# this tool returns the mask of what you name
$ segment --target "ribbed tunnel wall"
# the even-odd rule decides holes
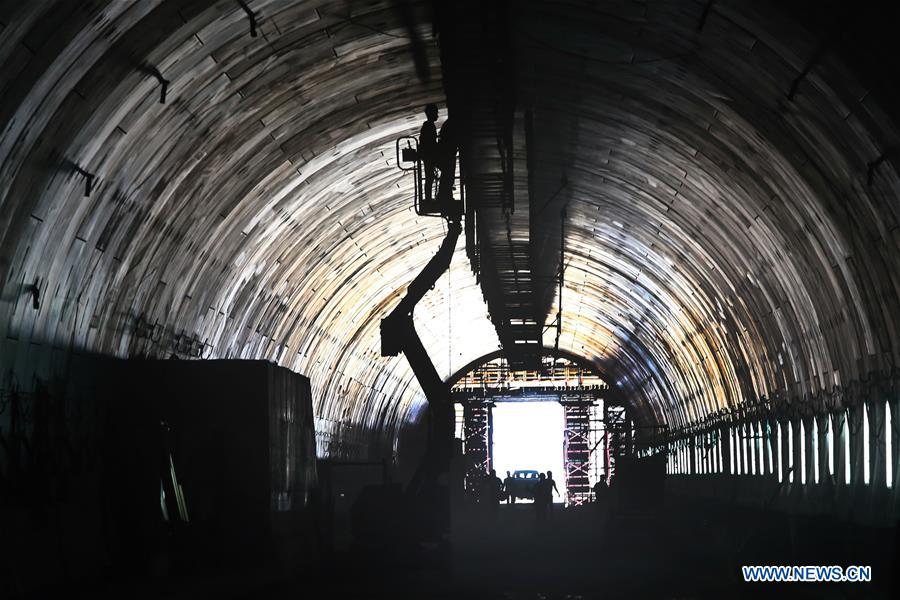
[[[142,2],[7,2],[0,13],[0,158],[3,297],[0,306],[4,390],[59,376],[69,350],[116,356],[242,357],[274,360],[312,378],[321,454],[362,453],[370,442],[394,443],[400,425],[416,416],[424,401],[405,360],[379,357],[378,324],[440,242],[443,224],[413,214],[411,181],[394,167],[394,139],[417,131],[424,103],[442,99],[438,53],[424,24],[433,79],[423,84],[415,75],[406,31],[390,4],[252,0],[259,36],[250,37],[250,19],[237,2]],[[590,9],[568,4],[531,9],[522,18],[534,60],[550,61],[559,95],[542,99],[542,108],[577,115],[579,132],[566,158],[571,186],[561,347],[588,358],[625,391],[640,420],[680,426],[751,398],[813,394],[900,364],[897,345],[900,283],[899,177],[890,159],[877,166],[869,183],[867,165],[898,143],[898,130],[863,83],[801,27],[763,3],[714,2],[704,18],[705,3],[661,2]],[[420,332],[442,375],[498,347],[465,255],[458,252],[451,272],[416,311]],[[98,177],[90,197],[74,164]],[[170,82],[165,105],[152,68]],[[33,309],[31,287],[37,281],[40,308]]]
[[[390,6],[278,1],[252,4],[259,23],[258,38],[251,37],[249,18],[235,2],[205,3],[28,3],[6,9],[3,20],[4,92],[3,173],[4,364],[14,367],[7,386],[30,387],[33,373],[45,378],[62,371],[65,348],[121,356],[237,357],[271,359],[312,377],[322,453],[359,451],[376,431],[388,441],[423,402],[405,361],[378,358],[378,323],[442,238],[442,223],[416,217],[411,208],[412,184],[394,168],[394,139],[418,131],[420,106],[441,99],[439,66],[432,56],[433,83],[421,85],[413,72],[406,36]],[[485,319],[484,310],[456,312],[453,347],[477,354],[496,348],[496,341],[466,334],[468,319]],[[463,307],[481,299],[461,255],[450,279],[468,285],[451,294]],[[447,318],[447,309],[427,300],[416,314],[425,325]],[[84,197],[85,182],[69,162],[98,176],[90,197]],[[170,83],[163,105],[157,80],[145,71],[155,67]],[[29,286],[39,280],[41,308],[34,310]],[[426,337],[446,343],[445,322]],[[435,352],[438,365],[447,360],[446,349]]]
[[[806,397],[893,366],[897,358],[897,177],[890,164],[881,164],[869,185],[867,164],[895,145],[897,132],[875,101],[834,56],[820,51],[822,41],[773,18],[771,8],[757,3],[713,3],[699,34],[703,6],[671,2],[598,16],[584,10],[562,17],[549,6],[533,15],[534,29],[526,34],[536,59],[550,62],[558,95],[542,102],[552,109],[575,112],[579,139],[564,161],[570,163],[571,199],[564,314],[572,324],[562,338],[568,348],[600,359],[631,394],[648,421],[680,426],[752,397]],[[607,32],[608,44],[586,51],[596,30]],[[628,43],[637,27],[650,49]]]

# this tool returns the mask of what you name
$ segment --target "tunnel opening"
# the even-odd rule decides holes
[[[564,435],[565,427],[563,405],[550,401],[497,402],[491,409],[492,436],[491,467],[506,483],[506,477],[530,480],[521,482],[523,488],[536,483],[538,472],[555,473],[557,478],[562,478],[566,472],[564,467],[565,461]],[[505,494],[509,501],[534,502],[533,491],[504,489]],[[553,494],[552,501],[558,503],[566,502],[565,494]],[[561,479],[560,488],[565,492],[565,483]]]
[[[554,479],[551,501],[573,506],[590,501],[596,483],[601,479],[608,480],[618,456],[609,450],[622,435],[625,425],[624,408],[613,400],[607,385],[590,362],[578,357],[562,357],[551,348],[543,348],[544,357],[538,369],[521,369],[510,363],[501,352],[491,353],[474,361],[450,378],[456,418],[455,433],[465,465],[464,484],[469,504],[484,503],[484,484],[493,471],[503,480],[501,497],[508,503],[535,501],[535,488],[540,473]],[[614,415],[608,422],[604,404],[609,404]]]

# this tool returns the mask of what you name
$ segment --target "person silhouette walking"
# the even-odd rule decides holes
[[[560,495],[555,482],[552,476],[552,471],[548,470],[546,475],[547,477],[547,507],[548,515],[552,515],[553,509],[553,498],[552,494],[554,491],[558,497]]]

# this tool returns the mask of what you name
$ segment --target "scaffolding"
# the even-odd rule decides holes
[[[621,405],[605,404],[604,417],[606,432],[606,471],[607,483],[615,474],[616,464],[619,457],[627,456],[631,453],[632,429],[627,417],[625,407]]]
[[[607,467],[606,430],[604,416],[604,400],[599,400],[589,407],[589,423],[588,438],[590,450],[589,463],[589,482],[591,490],[600,479],[606,481]]]
[[[500,358],[482,364],[468,372],[455,383],[454,390],[498,389],[504,388],[541,387],[571,388],[575,387],[608,389],[607,383],[592,371],[564,359],[544,361],[540,370],[516,370],[510,367],[506,359]]]
[[[564,403],[565,426],[564,435],[564,454],[566,506],[577,506],[585,503],[590,500],[591,487],[590,482],[590,459],[591,455],[590,434],[591,424],[590,415],[591,403],[587,402]]]
[[[563,456],[565,479],[565,501],[567,506],[580,505],[590,501],[593,484],[607,473],[604,402],[603,398],[608,392],[608,386],[596,373],[565,359],[545,361],[540,370],[517,370],[512,368],[504,358],[498,358],[485,363],[469,371],[455,383],[451,391],[452,400],[457,405],[456,422],[457,436],[463,440],[463,451],[465,458],[465,490],[471,494],[477,490],[481,480],[493,467],[492,455],[493,433],[492,408],[496,402],[558,402],[564,408],[564,441]]]
[[[492,418],[492,403],[475,398],[462,403],[463,411],[463,451],[465,459],[465,488],[467,493],[476,494],[481,481],[491,469],[492,431],[493,427]]]

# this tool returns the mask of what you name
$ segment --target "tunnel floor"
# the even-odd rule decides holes
[[[814,517],[791,519],[764,511],[687,502],[640,514],[603,516],[591,505],[567,509],[557,504],[551,519],[538,525],[532,505],[501,506],[494,521],[477,512],[455,520],[450,551],[444,559],[428,559],[425,552],[412,560],[346,556],[330,579],[336,584],[329,590],[333,597],[456,598],[498,599],[689,598],[755,597],[762,595],[810,598],[848,598],[891,597],[893,590],[895,531],[868,530]],[[742,581],[740,566],[745,564],[826,565],[873,564],[872,584],[749,584]]]
[[[565,509],[558,504],[548,522],[538,525],[532,504],[502,505],[493,521],[477,511],[456,517],[450,542],[444,549],[434,546],[399,547],[377,546],[333,554],[303,564],[302,572],[288,580],[271,569],[232,569],[203,575],[113,582],[78,590],[67,588],[63,597],[200,598],[310,598],[358,598],[516,600],[586,600],[600,598],[663,598],[668,599],[770,597],[827,598],[896,598],[896,530],[866,528],[821,517],[791,517],[761,510],[683,501],[649,512],[601,517],[594,505]],[[741,565],[872,565],[872,583],[743,583]]]

